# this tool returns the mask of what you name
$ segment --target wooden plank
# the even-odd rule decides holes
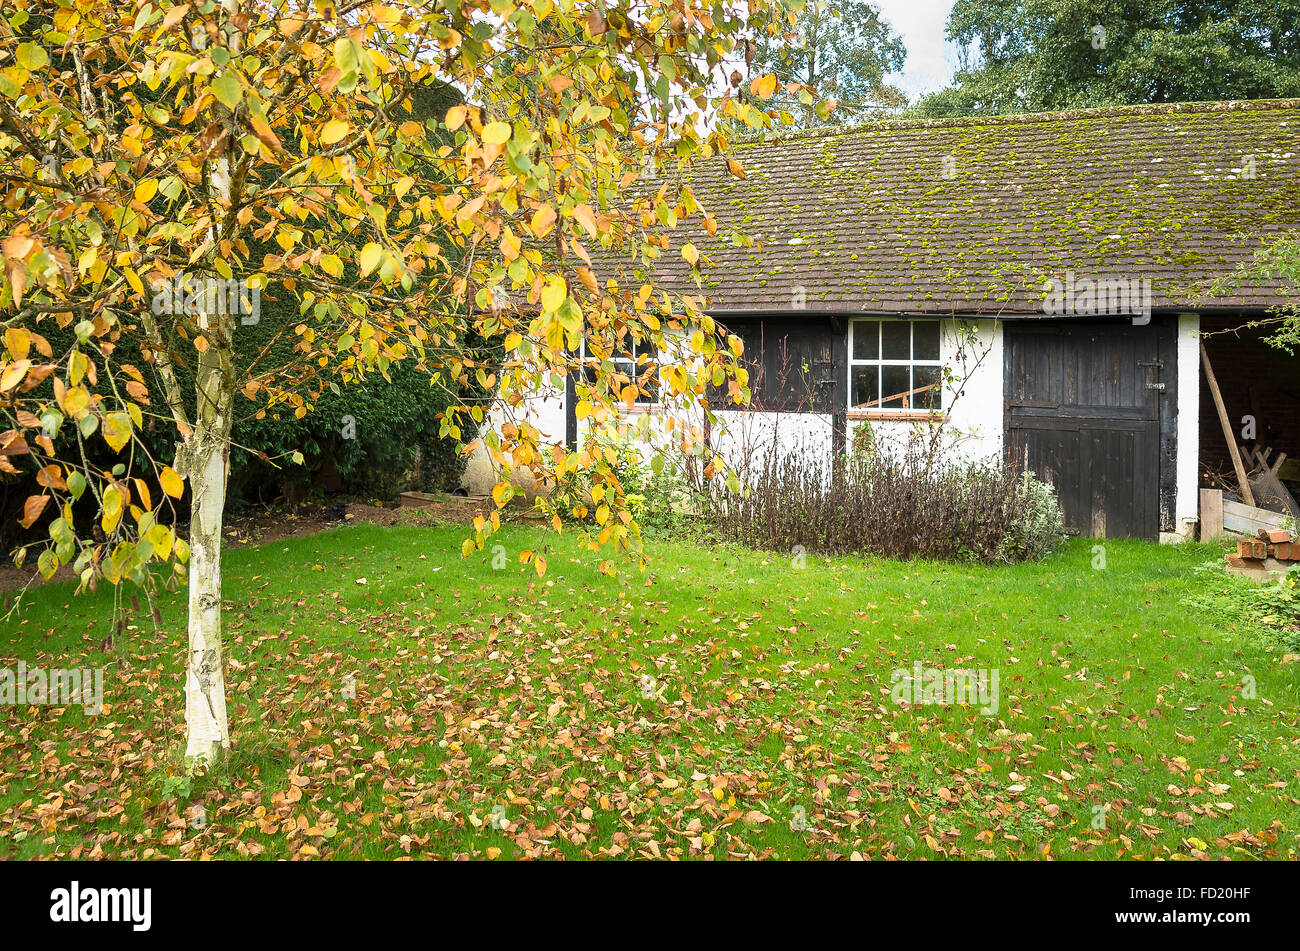
[[[415,491],[400,492],[400,506],[404,508],[417,507],[431,507],[437,505],[463,505],[467,507],[482,505],[490,501],[487,495],[475,495],[455,496],[444,493],[430,493]]]
[[[1140,537],[1155,540],[1166,520],[1173,522],[1173,494],[1161,497],[1165,481],[1171,490],[1172,456],[1162,454],[1163,427],[1177,419],[1165,420],[1157,391],[1145,388],[1151,374],[1161,366],[1159,342],[1152,329],[1123,325],[1053,324],[1008,329],[1004,376],[1008,458],[1054,483],[1069,528],[1082,534],[1103,537]]]
[[[1223,498],[1222,502],[1223,516],[1223,527],[1226,532],[1255,536],[1260,529],[1272,529],[1281,528],[1285,519],[1284,515]]]
[[[1200,489],[1200,537],[1202,541],[1217,539],[1224,537],[1224,500],[1221,490],[1211,489]]]

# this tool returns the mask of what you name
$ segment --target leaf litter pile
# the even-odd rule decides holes
[[[1196,556],[1134,543],[1114,545],[1104,578],[1089,569],[1088,547],[1075,545],[1044,563],[1006,568],[813,559],[800,571],[778,556],[677,544],[656,545],[652,574],[605,578],[573,543],[526,528],[508,529],[507,545],[549,545],[550,571],[539,581],[523,568],[492,571],[490,552],[461,560],[458,530],[355,526],[230,554],[225,617],[232,751],[223,768],[195,777],[182,770],[184,598],[164,592],[159,627],[142,610],[112,639],[109,594],[72,598],[70,586],[49,585],[0,636],[0,667],[105,667],[104,712],[88,717],[80,707],[0,706],[0,857],[139,858],[1035,858],[1295,858],[1300,821],[1299,665],[1191,614],[1179,604]],[[891,698],[891,675],[918,662],[935,669],[998,669],[1001,695],[994,716],[969,703],[910,705]]]

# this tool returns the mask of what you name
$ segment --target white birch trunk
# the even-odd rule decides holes
[[[220,305],[219,295],[204,293],[198,324],[207,333],[207,346],[200,352],[195,382],[196,390],[195,424],[192,434],[178,452],[178,470],[188,474],[191,492],[190,555],[188,570],[188,648],[185,691],[187,735],[185,761],[192,766],[209,766],[218,761],[229,747],[229,731],[226,706],[222,633],[222,532],[235,384],[233,349],[234,317]],[[231,203],[231,167],[227,145],[215,160],[209,188],[214,221]],[[227,13],[238,13],[238,0],[222,0]],[[232,50],[238,51],[241,37],[236,32],[228,40]],[[215,223],[209,238],[216,245],[219,233]]]
[[[228,443],[207,433],[196,433],[189,465],[192,499],[190,532],[188,650],[185,693],[187,733],[186,762],[208,766],[218,760],[230,744],[226,706],[221,617],[222,601],[221,551]]]
[[[178,468],[187,473],[191,489],[190,556],[188,568],[188,646],[186,682],[187,763],[211,766],[229,746],[222,639],[222,532],[235,384],[232,342],[234,318],[229,314],[199,314],[199,327],[211,331],[208,347],[200,353],[196,376],[195,428],[178,453]]]

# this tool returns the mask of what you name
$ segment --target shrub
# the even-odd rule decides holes
[[[1006,527],[1007,533],[1004,538],[1005,560],[1018,561],[1042,557],[1060,544],[1065,534],[1063,514],[1053,486],[1035,478],[1031,472],[1023,472],[1012,505],[1017,516]]]
[[[805,452],[768,452],[751,472],[747,487],[740,493],[714,496],[710,521],[724,537],[752,547],[789,552],[796,547],[832,553],[868,553],[897,558],[972,559],[991,563],[1012,562],[1041,557],[1058,545],[1063,537],[1063,517],[1052,487],[1001,463],[935,459],[934,453],[913,442],[902,449],[874,447],[871,453],[855,453],[830,473],[818,455]]]
[[[679,537],[691,529],[697,514],[702,509],[698,494],[692,489],[681,471],[669,463],[656,472],[653,465],[646,461],[646,451],[631,442],[613,446],[615,461],[609,468],[621,486],[630,511],[640,527],[644,537]],[[546,504],[563,518],[576,519],[592,502],[592,478],[590,472],[585,471],[576,475],[570,472],[557,484]]]
[[[1233,628],[1251,638],[1292,651],[1300,650],[1300,565],[1292,565],[1286,573],[1270,583],[1262,584],[1252,580],[1231,575],[1226,570],[1221,558],[1201,566],[1198,570],[1209,581],[1197,593],[1183,600],[1187,606],[1207,613],[1228,628]]]
[[[297,420],[291,411],[238,421],[231,438],[253,452],[232,452],[230,487],[232,498],[269,501],[279,494],[299,498],[328,480],[344,492],[388,498],[411,486],[430,491],[455,489],[465,466],[453,441],[438,439],[439,417],[452,402],[444,388],[431,386],[428,374],[408,362],[391,366],[388,381],[376,372],[335,392],[326,388],[307,415]],[[304,453],[303,466],[267,462],[258,453],[274,459],[296,450]]]

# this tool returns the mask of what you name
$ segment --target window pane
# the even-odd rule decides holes
[[[886,366],[882,368],[882,390],[883,408],[905,408],[911,406],[910,398],[907,394],[910,388],[910,366]]]
[[[613,349],[612,355],[616,360],[623,359],[629,360],[634,358],[638,350],[631,331],[627,331],[620,337],[615,339]]]
[[[939,323],[935,321],[918,321],[913,324],[913,360],[938,360],[940,356],[940,340]]]
[[[910,321],[882,321],[882,358],[889,360],[910,360]]]
[[[879,398],[879,368],[875,366],[853,366],[852,371],[852,407],[857,408],[867,408],[875,406]]]
[[[853,327],[853,360],[872,360],[878,358],[879,344],[879,321],[856,321]]]
[[[656,349],[652,342],[637,344],[636,351],[638,358],[636,366],[636,371],[640,380],[640,385],[643,392],[638,398],[638,402],[645,403],[658,403],[659,367]]]
[[[915,408],[927,410],[939,410],[942,405],[942,368],[937,366],[914,366],[913,371],[913,389],[921,391],[915,393],[912,404]]]
[[[622,389],[626,386],[635,383],[635,376],[636,368],[631,361],[620,358],[612,360],[614,373],[609,380],[609,384],[612,396],[616,399],[621,398]]]

